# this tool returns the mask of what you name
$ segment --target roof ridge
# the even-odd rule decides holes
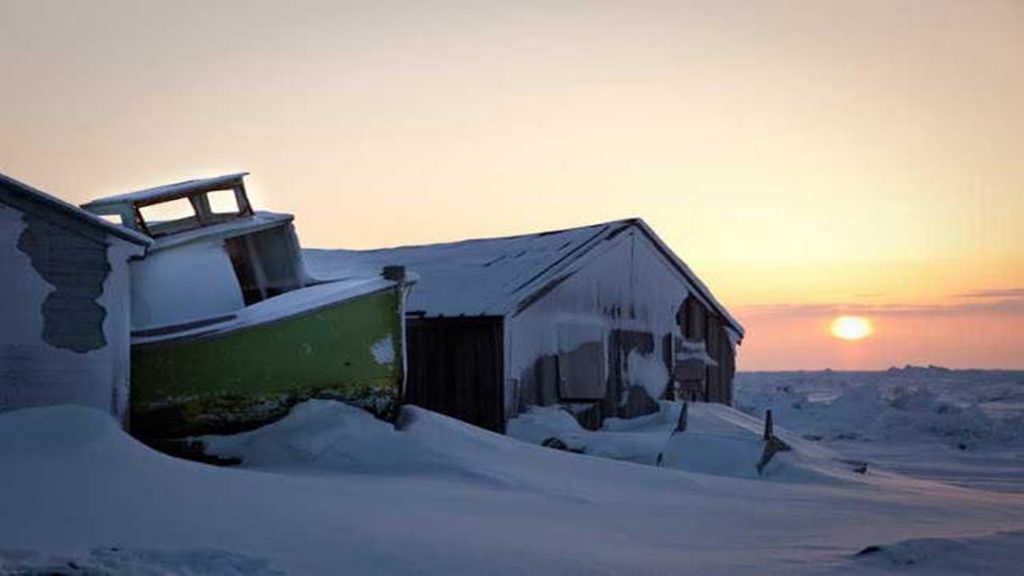
[[[152,244],[151,239],[126,227],[112,223],[75,205],[7,175],[0,173],[0,185],[6,184],[8,186],[0,186],[0,192],[5,191],[13,195],[20,194],[42,202],[118,237],[124,240],[143,246],[148,246]]]
[[[366,249],[310,248],[308,249],[331,251],[343,250],[351,252],[364,253],[379,252],[403,249],[426,248],[433,248],[445,246],[451,246],[483,242],[520,239],[530,237],[540,237],[573,232],[589,228],[594,228],[619,224],[632,224],[643,219],[636,217],[630,217],[567,228],[501,236],[497,236],[446,241],[421,244],[404,244],[400,245]]]

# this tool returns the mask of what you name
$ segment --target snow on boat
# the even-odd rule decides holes
[[[404,371],[402,325],[404,293],[409,284],[401,267],[388,267],[379,275],[356,274],[325,283],[308,275],[290,215],[252,210],[243,184],[244,173],[178,183],[94,201],[82,206],[96,214],[119,217],[121,224],[154,239],[145,257],[132,263],[131,428],[136,437],[155,439],[246,430],[283,416],[294,403],[313,397],[332,397],[356,404],[382,416],[392,413],[400,397]]]

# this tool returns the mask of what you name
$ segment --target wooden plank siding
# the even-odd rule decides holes
[[[489,430],[503,433],[505,428],[504,408],[503,319],[499,316],[432,318],[408,318],[406,326],[406,343],[408,351],[405,402],[447,415]]]

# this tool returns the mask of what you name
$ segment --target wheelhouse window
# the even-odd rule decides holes
[[[196,209],[193,203],[187,198],[182,198],[136,207],[144,225],[151,235],[158,236],[177,232],[197,226],[199,222]]]
[[[212,215],[240,215],[242,212],[235,190],[220,190],[212,191],[206,194],[207,201]]]

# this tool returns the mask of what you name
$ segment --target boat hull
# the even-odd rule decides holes
[[[401,290],[393,287],[268,322],[222,332],[132,345],[131,429],[141,438],[177,438],[193,435],[244,431],[284,416],[293,404],[314,397],[334,398],[365,407],[381,417],[392,415],[401,395],[403,363],[401,312]]]

